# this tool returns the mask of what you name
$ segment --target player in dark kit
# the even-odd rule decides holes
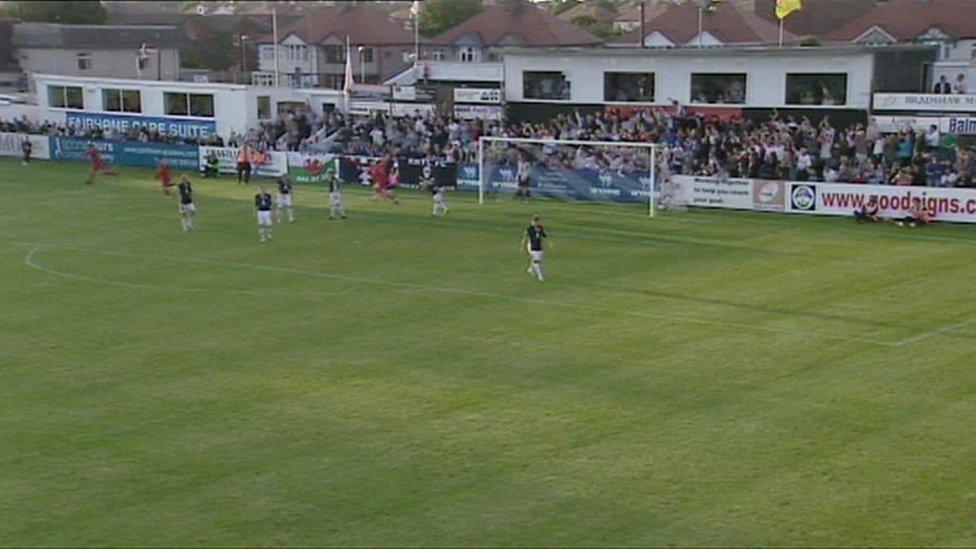
[[[91,166],[89,176],[86,182],[89,185],[94,183],[97,174],[103,174],[115,177],[116,173],[108,169],[103,160],[100,153],[93,144],[88,144],[85,155],[91,159]]]
[[[272,196],[266,187],[262,186],[259,193],[254,196],[254,201],[257,218],[260,242],[264,243],[273,238],[273,226],[272,211],[273,203]]]
[[[522,240],[522,244],[530,256],[530,264],[526,272],[535,275],[540,282],[544,280],[542,268],[543,250],[546,243],[551,250],[551,243],[546,240],[548,237],[540,221],[540,217],[536,214],[532,219],[532,224],[527,228]]]
[[[30,140],[29,136],[25,136],[21,144],[22,154],[22,164],[25,166],[29,165],[31,161],[31,157],[33,148],[33,144]]]
[[[191,231],[195,229],[194,221],[196,210],[193,200],[193,189],[187,174],[182,174],[180,180],[178,187],[180,204],[179,209],[181,217],[181,223],[184,231]]]
[[[291,180],[289,174],[284,174],[278,180],[278,191],[277,212],[276,221],[281,223],[283,211],[287,216],[290,223],[295,221],[293,205],[294,194]]]

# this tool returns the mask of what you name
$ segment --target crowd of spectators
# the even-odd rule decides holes
[[[590,140],[606,142],[650,142],[663,144],[668,171],[676,174],[767,179],[931,186],[975,186],[976,148],[959,146],[955,137],[933,126],[924,131],[909,129],[887,134],[860,123],[839,130],[826,116],[815,122],[806,117],[774,116],[764,122],[741,118],[720,118],[688,113],[677,103],[668,108],[643,108],[557,116],[548,122],[509,124],[486,120],[463,120],[437,113],[419,114],[412,117],[393,117],[388,115],[354,116],[335,111],[320,116],[309,110],[289,111],[243,134],[233,133],[225,140],[215,134],[200,143],[182,139],[193,144],[239,146],[247,144],[258,151],[300,151],[377,157],[384,155],[433,158],[460,163],[477,162],[478,139],[483,135],[528,138],[543,140]],[[494,144],[487,151],[501,161],[516,163],[520,154],[550,166],[627,173],[648,171],[648,156],[628,147],[566,147],[551,143],[517,147]],[[47,122],[34,124],[25,119],[0,122],[0,131],[160,142],[174,142],[173,138],[136,128],[121,136],[95,128],[83,133]]]

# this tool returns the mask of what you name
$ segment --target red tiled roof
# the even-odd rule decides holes
[[[852,41],[876,25],[900,41],[911,41],[932,27],[937,27],[959,38],[976,38],[976,0],[889,0],[871,11],[832,33],[828,34],[827,39],[833,41]]]
[[[818,36],[824,36],[844,26],[874,9],[876,5],[874,0],[808,0],[803,3],[802,9],[791,14],[784,21],[785,30],[799,36],[813,35]],[[775,15],[775,0],[756,0],[754,13],[778,26],[779,22]]]
[[[599,45],[603,41],[588,32],[545,11],[525,3],[518,9],[508,10],[498,6],[487,6],[483,11],[460,24],[431,39],[429,43],[437,45],[452,45],[461,37],[467,34],[476,34],[486,46],[497,46],[508,36],[517,37],[520,46],[531,47],[576,46]]]
[[[739,8],[731,4],[716,4],[711,10],[705,12],[702,26],[703,32],[707,32],[725,44],[743,44],[774,43],[778,41],[779,30],[777,25],[758,16],[750,11]],[[678,5],[671,5],[659,15],[646,21],[644,27],[645,36],[657,31],[666,37],[678,46],[687,44],[698,35],[698,18],[699,4],[695,2],[688,2]],[[613,40],[614,44],[640,44],[640,30],[637,29],[628,34]],[[795,41],[798,37],[788,32],[783,35],[785,41]]]
[[[308,44],[318,44],[332,36],[344,41],[347,35],[352,44],[363,45],[412,45],[414,41],[413,34],[405,29],[381,10],[369,7],[349,5],[340,5],[335,7],[319,7],[308,10],[307,14],[279,26],[279,40],[284,40],[289,34],[295,34]],[[263,36],[261,41],[272,42],[271,36]]]

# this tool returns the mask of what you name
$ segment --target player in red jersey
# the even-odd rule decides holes
[[[159,180],[161,184],[163,193],[168,196],[171,195],[171,190],[174,185],[172,181],[172,175],[170,167],[168,163],[165,159],[157,159],[157,168],[155,178]]]
[[[385,198],[399,205],[399,200],[390,187],[390,174],[392,166],[392,161],[389,155],[385,155],[370,168],[370,175],[374,183],[374,195],[372,199]]]
[[[115,177],[117,175],[114,171],[109,170],[102,159],[101,155],[97,149],[93,144],[88,144],[85,154],[91,159],[91,167],[89,176],[86,182],[89,185],[95,182],[96,175],[99,173]]]

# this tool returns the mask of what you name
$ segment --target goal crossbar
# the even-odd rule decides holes
[[[655,212],[654,190],[656,185],[656,173],[655,168],[657,161],[657,150],[663,145],[655,143],[581,140],[552,139],[488,136],[481,136],[478,141],[479,181],[479,204],[484,204],[485,188],[485,164],[484,147],[487,142],[534,144],[555,146],[560,145],[621,147],[642,148],[649,149],[651,154],[649,172],[648,213],[649,217],[653,217]]]

